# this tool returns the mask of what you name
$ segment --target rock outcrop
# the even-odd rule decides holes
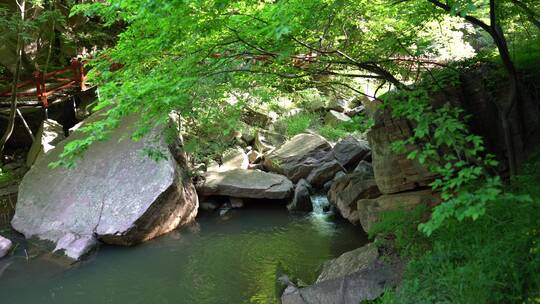
[[[228,196],[240,198],[280,199],[284,199],[290,197],[293,189],[293,183],[285,177],[281,175],[255,170],[234,169],[229,171],[221,172],[207,172],[204,176],[206,180],[197,187],[200,195],[207,196]]]
[[[322,137],[318,135],[303,133],[295,136],[280,147],[265,157],[264,166],[270,171],[284,175],[294,182],[298,182],[302,178],[306,178],[315,167],[318,166],[320,160],[324,158],[331,149],[331,145]]]
[[[407,159],[407,153],[396,153],[392,148],[392,143],[398,140],[405,139],[411,137],[413,133],[413,128],[409,122],[405,119],[393,118],[389,110],[385,109],[384,111],[378,111],[375,117],[375,124],[368,134],[368,139],[372,149],[373,166],[378,187],[382,193],[387,194],[396,193],[417,188],[421,186],[427,186],[433,181],[436,175],[430,172],[416,160]]]
[[[76,167],[71,169],[60,168],[52,169],[48,168],[49,163],[58,159],[66,144],[86,136],[77,130],[67,139],[37,161],[21,182],[15,215],[12,221],[13,228],[29,238],[35,237],[53,242],[57,251],[63,250],[66,255],[74,259],[78,259],[94,247],[100,240],[110,244],[133,245],[158,236],[193,220],[197,212],[198,202],[195,188],[187,176],[183,163],[179,165],[175,159],[182,160],[182,156],[169,147],[161,136],[161,130],[155,129],[148,136],[137,142],[130,140],[129,136],[135,130],[137,117],[132,116],[123,120],[118,128],[111,131],[109,141],[95,143],[90,146],[82,158],[78,159]],[[156,162],[142,153],[142,148],[150,146],[164,154],[165,158]],[[100,114],[94,114],[87,120],[90,122],[98,120]]]
[[[374,179],[370,175],[356,172],[337,178],[333,183],[328,193],[328,199],[338,210],[341,215],[352,223],[357,224],[360,219],[359,211],[357,209],[357,200],[362,199],[375,198],[381,195]]]
[[[409,210],[413,209],[417,206],[423,204],[427,206],[432,206],[440,202],[440,199],[429,190],[420,190],[388,195],[383,195],[373,199],[362,199],[357,201],[357,209],[359,216],[359,220],[362,227],[367,233],[373,226],[373,224],[380,220],[381,213],[390,211],[401,210]]]

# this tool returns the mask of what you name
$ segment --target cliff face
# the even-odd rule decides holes
[[[509,169],[507,146],[505,142],[501,111],[497,108],[497,104],[508,98],[510,89],[507,81],[500,74],[500,70],[488,65],[483,65],[461,72],[459,85],[445,87],[431,97],[431,104],[436,108],[440,107],[447,103],[464,109],[466,114],[471,116],[468,122],[472,132],[483,137],[488,152],[495,155],[500,163],[499,171],[503,174],[507,174]],[[411,189],[428,184],[431,177],[417,162],[406,159],[406,154],[397,155],[391,151],[391,142],[409,137],[415,126],[405,119],[391,117],[390,109],[377,112],[374,116],[375,124],[369,135],[370,144],[374,150],[374,167],[377,175],[385,175],[378,178],[393,180],[389,185],[389,193]],[[537,148],[540,144],[540,87],[536,84],[540,83],[540,75],[533,73],[523,73],[519,107],[515,107],[508,115],[509,128],[512,132],[511,137],[518,168]]]

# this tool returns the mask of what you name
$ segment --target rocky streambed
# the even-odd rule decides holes
[[[177,141],[165,141],[160,129],[154,129],[143,141],[135,142],[125,138],[135,129],[136,116],[127,117],[111,134],[109,141],[93,144],[74,169],[49,169],[49,163],[57,159],[64,146],[84,135],[75,130],[67,139],[57,142],[58,136],[54,136],[54,122],[46,121],[28,162],[31,167],[20,183],[15,214],[10,225],[25,237],[14,235],[19,245],[14,253],[2,260],[4,273],[14,272],[11,286],[19,285],[29,267],[47,268],[51,261],[63,256],[69,265],[88,270],[107,252],[124,252],[108,247],[98,248],[103,244],[131,246],[165,235],[165,237],[138,247],[136,252],[167,242],[164,250],[183,251],[173,263],[183,272],[173,279],[181,290],[187,286],[220,290],[236,279],[245,292],[234,288],[236,293],[245,295],[253,303],[268,303],[268,292],[262,295],[254,291],[263,286],[268,291],[271,278],[275,299],[282,297],[283,303],[356,303],[378,297],[384,289],[398,285],[402,267],[398,257],[379,254],[386,251],[372,244],[362,247],[366,243],[365,232],[380,219],[381,212],[437,203],[437,197],[424,187],[434,178],[416,162],[391,151],[391,142],[409,136],[411,131],[407,124],[393,119],[383,112],[377,118],[367,140],[350,136],[332,144],[316,133],[303,133],[286,140],[278,134],[259,127],[251,137],[238,132],[239,144],[225,152],[220,163],[210,164],[194,180],[188,158],[183,151],[180,132]],[[57,287],[70,286],[65,299],[77,289],[62,280],[65,274],[86,276],[84,271],[60,269],[58,279],[44,279],[44,299],[54,299]],[[243,260],[252,256],[259,257],[251,262],[248,272],[256,279],[262,270],[260,281],[244,282],[232,273],[242,272]],[[240,242],[226,232],[222,235],[216,223],[244,227]],[[193,259],[199,268],[205,259],[199,256],[215,250],[225,250],[223,260],[216,258],[220,253],[211,254],[202,273],[195,268],[186,269]],[[184,303],[244,303],[213,300],[214,293],[206,290],[204,296]],[[140,152],[148,146],[165,156],[158,163]],[[139,276],[143,274],[120,265],[116,270]],[[11,243],[1,238],[4,255],[10,251]],[[279,214],[280,219],[270,219],[270,226],[263,220],[267,214]],[[164,303],[175,293],[166,287],[163,292]],[[302,261],[302,255],[317,257],[314,263]],[[172,115],[169,123],[179,131],[176,117]],[[205,235],[205,222],[210,223],[210,235]],[[214,242],[222,242],[225,249],[212,247]],[[257,269],[256,264],[269,262],[265,269]],[[86,122],[98,119],[99,114],[93,114]],[[200,248],[199,253],[190,253],[191,247]],[[12,299],[25,298],[11,292]],[[202,237],[208,244],[195,244]],[[163,277],[172,276],[168,271],[163,271]],[[82,295],[87,293],[87,287],[81,287]],[[265,244],[266,237],[276,243]],[[283,269],[277,266],[283,263],[289,265]],[[321,267],[323,261],[334,258]],[[101,276],[94,274],[93,282]],[[162,280],[156,272],[156,280]],[[210,219],[200,216],[205,213]]]

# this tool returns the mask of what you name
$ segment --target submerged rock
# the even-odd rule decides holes
[[[285,177],[280,175],[254,170],[248,170],[237,169],[224,172],[207,172],[205,175],[205,180],[202,184],[198,185],[198,190],[201,195],[208,196],[212,195],[229,196],[239,198],[253,198],[276,199],[284,199],[290,196],[293,188],[293,183]]]
[[[1,258],[7,255],[12,246],[12,242],[8,239],[1,236],[0,237],[0,258]]]
[[[320,160],[324,158],[331,149],[331,145],[322,137],[318,135],[303,133],[295,136],[280,147],[265,157],[264,164],[266,168],[270,171],[285,175],[294,182],[298,182],[302,178],[307,177],[313,169],[318,165]]]
[[[259,163],[262,159],[262,154],[254,150],[252,150],[247,153],[247,156],[250,164],[255,164]]]
[[[58,159],[66,144],[85,137],[79,130],[37,161],[21,182],[15,215],[11,223],[14,229],[24,234],[26,238],[35,237],[53,242],[56,250],[63,250],[68,257],[78,259],[94,247],[99,240],[112,244],[133,245],[169,232],[177,227],[193,220],[197,212],[198,200],[194,187],[187,175],[183,164],[179,165],[175,159],[183,160],[183,156],[169,148],[162,136],[161,130],[155,129],[148,136],[137,142],[130,140],[129,136],[135,130],[137,117],[131,116],[122,121],[119,127],[113,130],[108,141],[95,143],[90,146],[82,158],[78,159],[75,168],[69,169],[62,168],[52,169],[48,167],[49,163]],[[142,153],[142,148],[151,146],[159,150],[166,158],[159,161],[152,160]],[[87,120],[91,122],[100,119],[97,113]]]
[[[232,197],[230,197],[229,200],[230,206],[233,208],[240,208],[244,207],[244,202],[242,198]]]
[[[305,179],[301,179],[297,184],[295,188],[293,199],[287,206],[287,209],[292,212],[296,211],[305,212],[310,212],[313,210],[313,206],[310,194],[310,185]]]

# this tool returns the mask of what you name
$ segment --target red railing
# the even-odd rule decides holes
[[[86,78],[84,68],[82,62],[77,59],[73,59],[69,67],[44,74],[46,73],[39,71],[35,71],[32,75],[32,79],[20,82],[16,85],[18,90],[25,88],[28,90],[17,92],[17,97],[30,97],[35,96],[42,104],[44,108],[47,108],[49,104],[49,97],[54,94],[65,89],[72,88],[78,88],[85,91],[86,87],[85,82]],[[0,93],[0,97],[8,97],[12,95],[10,89]],[[71,72],[71,76],[65,74],[69,74]]]

